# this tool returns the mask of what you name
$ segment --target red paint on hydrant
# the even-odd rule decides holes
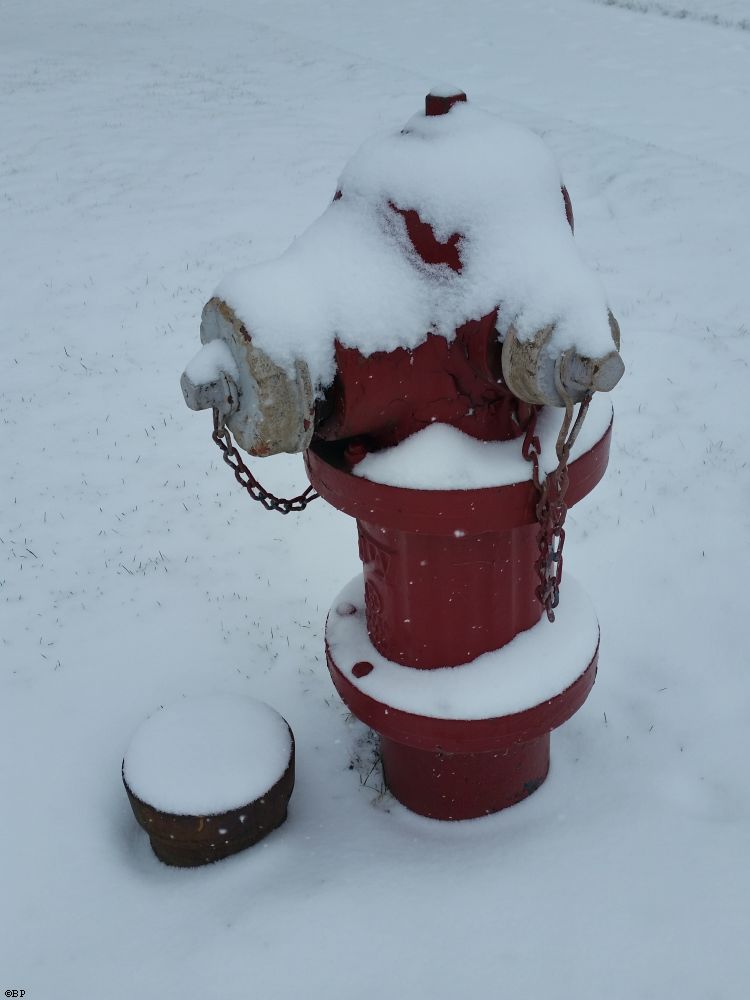
[[[305,457],[310,482],[328,502],[356,519],[364,574],[366,626],[370,641],[380,655],[406,669],[425,671],[449,667],[458,670],[482,654],[500,649],[539,622],[543,610],[536,595],[538,577],[534,565],[538,556],[537,494],[530,480],[503,487],[461,490],[417,490],[384,486],[353,475],[351,469],[370,451],[392,446],[436,421],[453,426],[478,439],[495,442],[517,438],[528,420],[530,407],[512,395],[502,378],[495,312],[464,324],[450,341],[431,333],[415,350],[401,349],[364,356],[359,351],[336,344],[337,376],[318,412],[315,437]],[[396,798],[417,813],[445,820],[483,816],[518,802],[539,787],[549,770],[550,731],[565,722],[583,703],[595,680],[598,647],[581,665],[575,681],[553,697],[526,710],[494,718],[458,719],[415,714],[381,702],[355,683],[379,668],[365,659],[348,666],[338,663],[327,645],[328,666],[338,692],[355,716],[379,734],[385,781]],[[441,242],[411,207],[391,204],[390,209],[400,216],[416,253],[427,263],[461,270],[461,233]],[[595,487],[606,469],[610,436],[609,429],[595,445],[569,466],[568,507]],[[426,114],[446,114],[467,95],[459,93],[427,96]],[[572,228],[574,214],[565,188],[560,206]],[[339,605],[330,615],[353,615],[352,605]]]

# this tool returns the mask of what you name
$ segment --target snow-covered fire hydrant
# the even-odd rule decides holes
[[[572,239],[572,206],[551,156],[538,136],[470,106],[461,92],[444,89],[428,94],[425,111],[401,129],[366,142],[345,169],[330,208],[277,260],[228,276],[204,309],[200,337],[205,345],[183,374],[182,387],[188,406],[214,409],[214,439],[250,495],[283,512],[303,508],[317,493],[357,521],[363,572],[334,600],[326,626],[327,661],[335,686],[352,713],[378,733],[386,784],[400,801],[417,813],[443,819],[464,819],[497,811],[526,797],[544,781],[549,767],[550,732],[581,707],[594,682],[599,644],[598,622],[585,593],[570,579],[560,589],[565,510],[593,489],[607,468],[612,408],[589,404],[595,392],[611,391],[623,373],[618,328],[597,281],[582,264]],[[275,498],[256,483],[229,436],[253,456],[302,451],[312,487],[292,501]]]

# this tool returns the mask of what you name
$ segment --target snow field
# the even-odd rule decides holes
[[[750,524],[747,387],[750,358],[748,107],[750,32],[574,1],[504,5],[478,0],[462,5],[267,2],[129,3],[6,3],[0,35],[0,215],[2,327],[0,549],[3,906],[0,961],[5,987],[56,998],[213,996],[278,998],[393,995],[440,1000],[457,995],[595,1000],[742,998],[748,981],[748,691],[745,564]],[[583,710],[554,736],[547,784],[522,804],[485,820],[451,826],[413,817],[382,793],[362,729],[348,719],[326,674],[321,641],[325,611],[358,564],[353,523],[319,501],[297,518],[276,518],[246,501],[210,441],[210,417],[184,408],[178,376],[197,348],[201,306],[226,271],[278,255],[330,202],[343,163],[370,134],[406,121],[437,78],[464,86],[471,101],[543,134],[572,193],[579,252],[597,270],[622,329],[627,374],[615,392],[616,420],[610,471],[571,516],[565,564],[591,593],[603,631],[598,682]],[[297,783],[286,825],[251,851],[203,871],[173,872],[157,863],[130,812],[118,772],[131,733],[159,705],[218,691],[271,702],[291,723],[297,742]],[[305,481],[299,458],[265,460],[257,472],[273,490],[291,496]]]

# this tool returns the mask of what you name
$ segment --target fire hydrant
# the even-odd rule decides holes
[[[606,469],[611,431],[611,408],[571,453],[594,392],[611,391],[623,373],[618,328],[599,287],[576,255],[571,202],[550,155],[537,136],[469,106],[464,92],[445,89],[428,94],[425,110],[399,131],[369,141],[346,167],[329,210],[278,260],[227,277],[204,309],[200,337],[205,345],[183,374],[182,388],[189,407],[214,410],[214,439],[252,497],[283,513],[304,508],[317,494],[356,519],[363,573],[334,600],[326,625],[326,657],[334,685],[353,714],[379,734],[385,781],[394,796],[414,812],[441,819],[463,819],[492,813],[522,800],[543,782],[549,769],[550,733],[581,707],[595,680],[599,643],[597,619],[582,589],[567,578],[560,594],[565,511],[594,488]],[[252,455],[303,451],[311,488],[292,500],[281,500],[263,489],[245,465],[230,436]],[[497,476],[489,482],[440,479],[452,457],[429,449],[437,441],[450,450],[486,443],[486,464],[498,461]],[[423,484],[412,465],[426,455],[433,468]],[[389,474],[378,474],[373,459],[389,458]]]

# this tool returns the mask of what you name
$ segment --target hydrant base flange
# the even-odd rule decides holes
[[[560,625],[572,638],[570,647],[556,665],[550,655],[556,629],[543,619],[520,638],[521,648],[512,644],[484,655],[472,663],[436,671],[416,669],[386,660],[373,645],[367,633],[361,578],[355,578],[338,596],[328,616],[326,631],[327,663],[337,691],[354,715],[379,734],[385,781],[396,798],[415,813],[438,819],[453,820],[473,818],[493,813],[521,801],[543,783],[549,768],[550,731],[565,722],[581,707],[594,684],[598,656],[599,631],[595,613],[583,589],[568,578]],[[529,682],[529,675],[536,672],[538,680]]]
[[[544,781],[548,773],[550,760],[550,734],[546,733],[536,739],[511,745],[503,750],[481,753],[457,754],[419,750],[381,736],[380,746],[385,782],[392,794],[412,811],[429,818],[444,820],[459,820],[477,818],[497,812],[521,801],[537,789]]]

